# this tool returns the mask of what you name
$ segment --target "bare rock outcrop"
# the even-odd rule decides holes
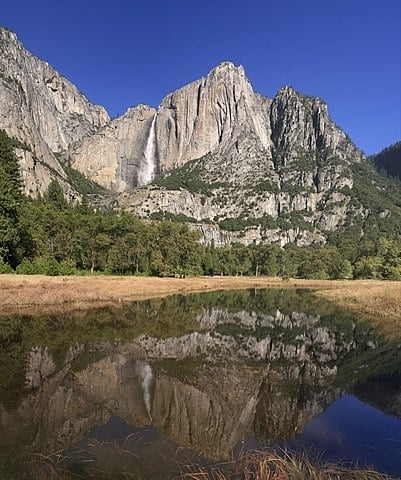
[[[21,167],[26,185],[26,193],[33,196],[44,191],[51,178],[59,177],[62,183],[66,176],[54,153],[64,151],[73,143],[92,133],[110,120],[104,107],[92,105],[82,93],[70,82],[56,71],[46,62],[41,60],[26,50],[13,32],[5,28],[0,28],[0,127],[26,145],[31,155],[25,154],[21,159]]]
[[[205,225],[204,244],[212,237],[216,245],[225,245],[237,241],[245,244],[275,242],[281,245],[292,242],[302,245],[324,242],[329,233],[345,224],[349,215],[360,214],[361,210],[350,194],[355,183],[351,166],[364,160],[364,155],[331,119],[326,105],[320,98],[302,95],[290,87],[282,87],[274,98],[268,98],[255,92],[242,67],[224,61],[205,76],[167,95],[157,109],[144,105],[131,107],[121,116],[111,121],[102,107],[92,105],[76,88],[49,65],[25,50],[14,33],[2,27],[0,31],[0,126],[26,146],[18,151],[25,192],[34,197],[45,190],[52,179],[57,178],[67,197],[73,200],[79,197],[64,170],[65,162],[118,197],[117,201],[120,208],[146,219],[165,213],[171,216],[188,217],[194,223]]]
[[[241,229],[241,235],[234,232],[213,233],[219,246],[237,241],[247,244],[273,241],[283,245],[292,240],[301,245],[324,241],[326,233],[341,226],[350,210],[350,197],[345,192],[354,186],[350,165],[363,160],[364,156],[329,116],[326,104],[319,98],[302,95],[290,87],[282,87],[273,100],[255,93],[242,68],[225,61],[206,76],[166,96],[157,110],[142,106],[135,107],[95,134],[74,145],[69,154],[74,167],[106,187],[120,193],[119,206],[143,218],[166,212],[172,215],[188,217],[199,224],[216,224],[227,219],[254,219]]]
[[[112,121],[94,134],[75,144],[68,153],[75,168],[106,188],[117,191],[126,191],[139,184],[149,183],[153,174],[152,162],[155,154],[150,151],[152,158],[147,158],[148,153],[147,144],[156,110],[144,105],[129,108],[124,115]],[[143,177],[148,167],[148,176]]]

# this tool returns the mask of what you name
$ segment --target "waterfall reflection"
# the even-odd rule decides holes
[[[384,372],[401,370],[398,346],[382,338],[363,322],[322,302],[306,292],[291,290],[258,291],[249,290],[173,297],[57,318],[23,319],[23,325],[15,321],[20,341],[6,347],[3,357],[16,376],[7,389],[0,387],[0,433],[4,440],[0,458],[6,460],[18,450],[19,457],[39,453],[47,455],[70,447],[94,428],[117,416],[134,429],[151,425],[170,442],[192,449],[207,458],[225,458],[239,443],[253,439],[264,446],[296,437],[308,421],[319,414],[344,393]],[[13,402],[9,400],[13,388]]]

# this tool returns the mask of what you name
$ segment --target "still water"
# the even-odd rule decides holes
[[[76,473],[115,464],[116,470],[133,462],[143,477],[155,479],[173,475],[178,466],[194,464],[205,465],[222,461],[248,449],[273,449],[281,447],[306,451],[329,460],[371,465],[382,472],[397,475],[401,473],[401,354],[399,342],[387,340],[367,324],[346,312],[337,310],[305,291],[277,290],[248,290],[173,297],[61,316],[0,318],[0,479],[36,478],[34,473],[49,463]]]

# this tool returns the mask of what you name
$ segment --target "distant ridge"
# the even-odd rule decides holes
[[[389,175],[401,179],[401,141],[399,141],[382,150],[382,151],[370,157],[373,163],[379,170],[383,170]]]

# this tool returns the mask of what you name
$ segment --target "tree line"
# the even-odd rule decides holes
[[[344,232],[337,232],[328,244],[302,247],[290,243],[283,248],[274,243],[248,246],[237,244],[222,248],[201,245],[200,234],[185,224],[169,221],[142,221],[127,212],[96,212],[85,200],[80,204],[72,204],[67,202],[57,181],[52,181],[44,195],[37,199],[26,198],[22,193],[18,167],[18,160],[14,152],[15,142],[0,130],[0,273],[11,272],[30,274],[62,275],[92,273],[127,275],[177,276],[194,275],[263,275],[272,276],[327,279],[356,278],[401,279],[401,239],[389,236],[361,237]]]

